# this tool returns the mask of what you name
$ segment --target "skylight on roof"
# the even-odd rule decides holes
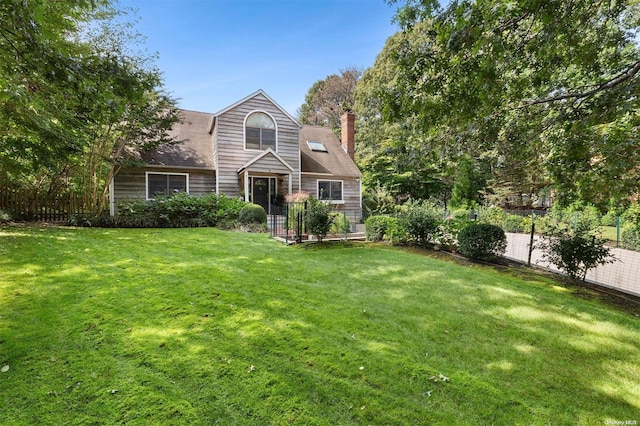
[[[312,151],[323,152],[328,152],[328,151],[322,142],[316,141],[307,141],[307,143],[309,147]]]

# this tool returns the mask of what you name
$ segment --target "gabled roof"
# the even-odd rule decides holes
[[[306,173],[329,174],[336,176],[347,177],[361,177],[362,175],[360,171],[343,147],[334,133],[330,128],[311,126],[303,126],[300,131],[300,140],[301,172]],[[306,141],[317,141],[322,143],[326,149],[326,152],[320,151],[312,151]]]
[[[280,165],[284,166],[283,169],[286,169],[292,173],[295,169],[284,160],[274,151],[270,148],[268,148],[238,169],[238,174],[245,170],[249,168],[253,165],[257,164],[266,157],[274,157]]]
[[[214,169],[215,165],[213,153],[212,137],[208,132],[208,127],[213,114],[186,110],[180,110],[182,123],[176,123],[168,134],[177,140],[184,142],[171,145],[160,146],[154,150],[143,155],[143,160],[150,165],[158,165],[176,167],[189,167]]]
[[[292,121],[301,127],[298,121],[276,102],[261,89],[232,104],[214,114],[211,118],[209,125],[208,131],[211,133],[213,130],[215,123],[217,117],[229,111],[255,97],[261,95],[263,96],[276,107]]]

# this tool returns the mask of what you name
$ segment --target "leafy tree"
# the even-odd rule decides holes
[[[377,186],[372,188],[368,188],[362,195],[363,210],[366,212],[367,216],[385,215],[394,213],[396,204],[395,199],[388,190],[380,186]]]
[[[52,2],[41,0],[8,0],[0,2],[0,105],[0,160],[5,168],[13,171],[23,169],[53,166],[59,160],[81,152],[83,141],[76,130],[83,127],[84,110],[90,105],[80,96],[69,96],[83,92],[83,82],[89,68],[83,64],[83,58],[88,52],[88,46],[74,43],[69,35],[80,32],[79,22],[90,20],[93,8],[87,1]],[[96,2],[96,6],[102,6],[105,2]]]
[[[551,227],[542,241],[537,246],[545,251],[544,258],[566,272],[571,278],[585,280],[588,270],[603,264],[615,262],[615,258],[612,254],[610,248],[605,245],[606,240],[593,233],[587,225],[579,223],[574,230],[560,227]]]
[[[485,180],[478,168],[470,157],[465,154],[459,161],[455,177],[455,182],[452,190],[451,207],[467,207],[480,203],[481,199],[480,191],[484,189],[485,185]]]
[[[160,73],[151,64],[153,58],[138,54],[129,48],[136,40],[125,25],[116,24],[115,18],[123,14],[112,7],[109,0],[54,2],[42,0],[7,0],[0,3],[0,148],[0,173],[14,185],[30,187],[43,187],[50,192],[70,190],[84,193],[85,208],[98,213],[104,209],[110,179],[122,165],[140,158],[140,152],[158,145],[173,142],[166,133],[179,119],[174,101],[162,91]]]
[[[638,110],[638,72],[640,68],[640,55],[636,40],[640,6],[632,0],[593,2],[589,0],[543,2],[531,0],[515,2],[507,0],[483,1],[452,1],[444,8],[436,0],[408,0],[398,11],[396,18],[402,31],[389,39],[372,70],[366,72],[362,79],[363,90],[371,98],[365,102],[374,123],[401,124],[403,134],[415,137],[425,152],[434,153],[444,170],[453,170],[462,153],[481,160],[491,173],[491,191],[504,188],[531,194],[550,184],[555,186],[562,201],[585,200],[603,207],[611,197],[624,197],[639,189]]]
[[[362,71],[355,67],[351,67],[339,71],[340,74],[334,74],[330,75],[323,80],[319,80],[312,85],[305,97],[305,101],[298,111],[298,118],[302,124],[324,126],[336,130],[341,128],[340,117],[346,112],[352,111],[354,103],[354,92],[357,82],[362,75]]]

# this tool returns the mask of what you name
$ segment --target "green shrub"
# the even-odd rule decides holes
[[[409,241],[410,236],[407,230],[407,225],[405,219],[401,218],[390,217],[385,232],[384,239],[388,241],[393,245],[405,244]]]
[[[393,195],[388,189],[381,186],[379,186],[372,188],[367,188],[362,195],[362,201],[365,213],[369,216],[391,214],[395,211],[395,201]]]
[[[241,230],[245,232],[254,233],[261,233],[268,232],[268,228],[266,223],[249,223],[247,224],[241,225]]]
[[[247,204],[242,207],[239,213],[239,221],[242,225],[255,224],[266,224],[267,220],[266,210],[262,206],[255,204]]]
[[[606,226],[616,226],[617,224],[617,219],[619,216],[616,211],[611,210],[601,218],[601,225]]]
[[[92,215],[74,214],[69,217],[67,221],[67,226],[84,227],[90,227],[95,226],[95,222],[96,218]]]
[[[434,239],[434,243],[441,246],[447,250],[454,251],[458,245],[458,235],[461,229],[469,223],[468,221],[464,220],[447,219],[441,223]]]
[[[640,232],[637,228],[629,226],[624,228],[622,232],[622,237],[621,235],[622,243],[624,248],[629,250],[640,251]]]
[[[240,210],[248,203],[238,198],[231,198],[224,194],[211,194],[203,197],[206,208],[205,218],[209,222],[211,226],[216,226],[220,223],[235,223],[239,220]]]
[[[548,215],[544,216],[535,216],[535,229],[536,233],[544,233],[554,224],[554,220],[551,216]],[[527,231],[530,232],[531,223],[529,222],[527,225]]]
[[[366,239],[370,241],[382,241],[387,231],[388,224],[393,218],[389,216],[383,215],[377,215],[368,217],[365,222],[365,231]]]
[[[452,211],[451,211],[448,217],[450,219],[452,219],[458,221],[468,221],[470,220],[471,210],[465,209],[456,209]]]
[[[463,255],[478,260],[491,260],[505,252],[506,248],[506,237],[504,231],[499,226],[483,223],[470,223],[463,228],[458,235],[458,252]]]
[[[0,224],[10,222],[12,219],[11,215],[7,212],[6,211],[0,210]]]
[[[439,222],[429,210],[420,205],[412,205],[402,217],[408,234],[417,244],[424,246],[433,239],[438,229]]]
[[[348,234],[351,230],[351,223],[346,214],[337,212],[332,214],[333,218],[332,219],[332,223],[331,232],[335,234]]]
[[[299,221],[302,227],[304,220],[306,208],[308,204],[308,200],[303,201],[305,202],[292,202],[287,205],[287,226],[289,230],[293,230],[297,232]],[[300,233],[304,232],[303,228]]]
[[[579,226],[583,228],[593,229],[601,224],[601,214],[594,205],[580,203],[576,202],[565,208],[554,205],[551,210],[551,216],[559,223],[563,223],[570,227]]]
[[[640,202],[636,202],[630,206],[621,216],[625,223],[632,224],[630,225],[640,230]]]
[[[169,197],[159,197],[154,200],[129,200],[118,203],[118,215],[114,218],[107,217],[90,218],[91,226],[110,227],[180,227],[217,226],[223,222],[228,223],[234,223],[238,221],[240,211],[247,203],[241,200],[230,198],[224,195],[209,194],[207,195],[195,196],[184,193],[179,193]]]
[[[321,242],[331,229],[333,218],[330,205],[321,201],[310,198],[308,202],[308,206],[305,215],[305,222],[309,233],[313,235]]]
[[[578,223],[582,223],[584,228],[590,229],[594,229],[601,225],[601,214],[596,207],[591,205],[587,205],[582,207],[581,211],[578,211]]]
[[[505,214],[503,209],[494,205],[489,207],[482,207],[478,209],[478,220],[481,222],[490,224],[502,227],[504,222]]]
[[[573,228],[555,227],[550,229],[538,247],[544,250],[543,258],[552,263],[568,274],[572,278],[585,280],[587,271],[602,264],[610,263],[615,260],[611,253],[611,249],[604,245],[606,241],[593,233],[586,223],[579,223],[574,232]]]
[[[520,233],[526,231],[525,226],[525,217],[513,214],[507,214],[504,218],[502,226],[505,232]]]

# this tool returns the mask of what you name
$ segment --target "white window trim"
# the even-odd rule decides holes
[[[146,200],[153,200],[156,198],[150,198],[148,193],[149,189],[149,175],[151,174],[168,175],[176,175],[185,176],[186,178],[186,193],[189,194],[189,173],[171,172],[151,172],[147,171],[146,173],[145,171],[145,196]]]
[[[345,204],[344,195],[344,181],[342,180],[330,179],[317,179],[316,182],[316,197],[318,200],[332,204]],[[320,198],[320,194],[319,183],[321,182],[340,182],[341,184],[341,193],[342,199],[338,200],[321,200]]]
[[[312,140],[307,140],[306,143],[310,150],[314,152],[323,152],[328,153],[328,150],[322,141]],[[321,149],[315,149],[313,144],[319,144],[321,147]]]
[[[266,151],[263,149],[250,149],[246,147],[246,123],[249,116],[255,113],[263,113],[270,117],[273,122],[275,126],[275,152],[278,152],[278,135],[279,131],[278,128],[278,124],[274,117],[268,112],[264,110],[253,110],[245,115],[243,122],[243,147],[245,151],[255,152],[259,152]]]

